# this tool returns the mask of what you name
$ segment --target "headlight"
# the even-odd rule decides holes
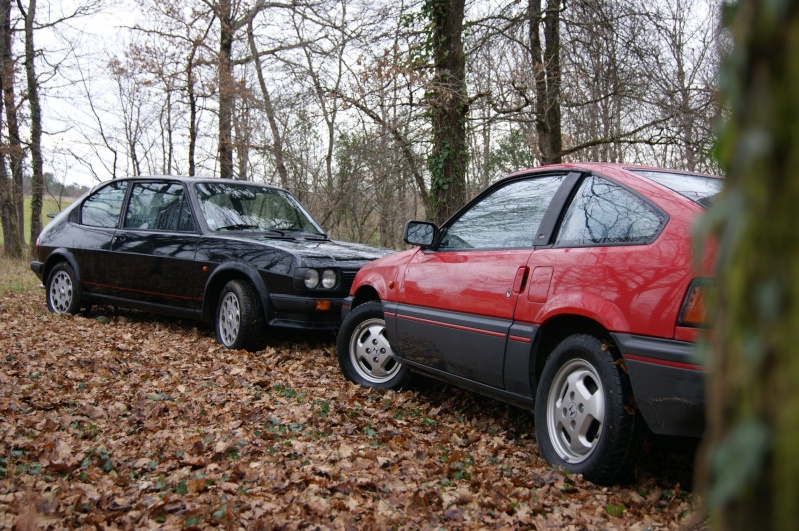
[[[328,269],[323,272],[321,281],[322,287],[327,288],[325,289],[330,289],[336,286],[337,282],[337,277],[336,272],[330,269]]]
[[[314,269],[309,269],[305,272],[304,281],[305,286],[309,289],[315,289],[319,284],[320,277],[318,271]]]

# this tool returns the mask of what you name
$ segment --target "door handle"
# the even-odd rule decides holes
[[[514,281],[513,288],[513,292],[518,294],[524,290],[529,273],[529,267],[525,266],[521,266],[517,271]]]
[[[127,238],[126,234],[122,233],[120,234],[115,234],[113,238],[115,242],[121,242],[126,240]]]

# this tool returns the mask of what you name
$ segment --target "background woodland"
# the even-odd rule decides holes
[[[587,160],[652,164],[697,171],[718,172],[712,153],[714,124],[720,112],[716,89],[718,64],[724,42],[716,0],[575,0],[474,1],[452,0],[307,0],[279,2],[260,0],[144,0],[110,1],[0,0],[3,110],[0,126],[0,198],[5,254],[20,255],[41,229],[41,200],[53,183],[94,183],[113,178],[144,174],[184,174],[227,177],[278,184],[295,193],[333,237],[398,248],[402,224],[413,217],[443,220],[472,195],[510,171],[552,162]],[[24,231],[23,182],[31,180],[30,232]]]

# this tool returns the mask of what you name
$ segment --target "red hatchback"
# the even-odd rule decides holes
[[[643,423],[655,434],[700,436],[703,429],[703,371],[691,355],[698,330],[704,326],[704,302],[715,252],[711,247],[694,256],[692,224],[722,187],[721,178],[654,168],[598,163],[549,166],[512,174],[477,196],[441,227],[425,222],[407,222],[404,241],[417,247],[370,262],[359,271],[345,304],[337,354],[343,373],[354,382],[370,387],[399,388],[408,383],[412,370],[534,410],[539,451],[545,459],[601,484],[622,480],[635,464]]]

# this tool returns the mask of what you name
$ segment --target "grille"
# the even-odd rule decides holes
[[[342,271],[342,288],[345,294],[349,294],[351,288],[358,270],[354,270],[352,271]]]

